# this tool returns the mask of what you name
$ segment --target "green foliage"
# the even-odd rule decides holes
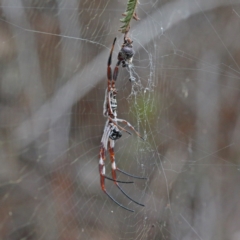
[[[128,0],[127,7],[126,11],[123,14],[124,18],[120,19],[120,20],[124,25],[120,27],[120,28],[119,32],[120,30],[122,33],[126,33],[129,30],[130,24],[131,19],[134,18],[135,20],[139,20],[135,11],[138,1],[139,0]]]

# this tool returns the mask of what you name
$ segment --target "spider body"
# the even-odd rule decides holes
[[[118,129],[115,125],[113,129],[111,129],[110,135],[109,133],[109,138],[115,141],[116,140],[122,137],[122,134],[119,129]]]
[[[122,131],[129,133],[127,134],[132,134],[124,128],[117,123],[121,123],[125,124],[135,132],[139,137],[143,139],[130,123],[123,119],[117,118],[117,91],[115,85],[117,79],[119,62],[120,61],[118,58],[118,63],[115,68],[112,76],[111,62],[112,54],[114,47],[116,39],[115,37],[112,47],[108,61],[107,73],[108,81],[108,86],[106,90],[103,108],[103,114],[107,119],[104,129],[101,141],[101,147],[99,157],[99,164],[100,182],[102,190],[107,194],[110,199],[123,208],[129,211],[134,212],[134,211],[124,206],[118,202],[110,195],[106,189],[105,184],[105,179],[113,181],[123,194],[132,201],[139,205],[144,206],[144,205],[134,200],[129,196],[125,192],[120,186],[119,183],[134,183],[130,182],[118,181],[116,171],[120,171],[124,174],[134,178],[145,179],[145,178],[140,177],[132,175],[118,168],[117,167],[115,161],[115,156],[114,151],[115,141],[122,136]],[[112,178],[106,176],[105,172],[105,167],[106,153],[108,150],[111,162],[112,174]]]

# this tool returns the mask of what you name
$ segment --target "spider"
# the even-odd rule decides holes
[[[119,188],[122,193],[133,202],[141,206],[145,206],[144,205],[134,200],[129,196],[125,192],[119,185],[119,183],[134,183],[130,182],[121,181],[117,180],[116,170],[124,174],[133,178],[142,179],[147,179],[145,178],[132,175],[120,169],[116,166],[115,159],[114,149],[115,141],[121,137],[122,135],[121,131],[125,132],[131,135],[131,133],[117,123],[121,123],[125,124],[137,134],[137,136],[144,140],[131,124],[125,120],[117,118],[117,102],[116,98],[117,94],[117,91],[115,87],[115,83],[117,79],[118,65],[115,67],[114,72],[112,77],[111,63],[112,59],[112,54],[114,47],[116,39],[115,37],[110,53],[108,61],[107,72],[108,82],[108,86],[105,93],[105,98],[103,108],[103,114],[107,119],[101,141],[101,147],[99,157],[99,165],[100,181],[101,187],[104,193],[106,193],[108,197],[118,205],[126,210],[133,212],[135,211],[124,206],[115,200],[107,191],[105,187],[105,179],[113,181],[115,185]],[[105,175],[105,165],[106,155],[107,149],[110,156],[112,172],[112,178]]]

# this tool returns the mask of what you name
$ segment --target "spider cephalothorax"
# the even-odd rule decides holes
[[[117,139],[121,138],[122,134],[118,128],[118,127],[111,123],[110,126],[111,124],[111,130],[109,136],[109,138],[113,140],[117,140]]]
[[[123,208],[129,211],[133,212],[134,211],[124,206],[118,202],[110,195],[106,189],[105,184],[105,179],[112,180],[122,193],[128,198],[135,203],[141,206],[145,206],[144,205],[134,200],[129,196],[125,192],[120,186],[119,183],[134,183],[132,182],[126,182],[117,180],[116,172],[119,171],[124,174],[131,177],[141,179],[145,179],[145,178],[132,175],[118,168],[117,167],[115,161],[115,156],[114,151],[115,141],[121,137],[122,135],[121,131],[128,132],[126,133],[132,134],[124,128],[119,125],[119,123],[125,124],[136,133],[139,137],[143,139],[140,135],[130,123],[123,119],[117,118],[117,101],[116,97],[117,95],[117,91],[115,87],[115,83],[117,79],[118,73],[118,67],[122,61],[119,59],[112,76],[111,62],[112,54],[116,39],[115,37],[112,47],[108,61],[107,73],[108,81],[108,86],[105,93],[105,98],[103,108],[103,114],[107,119],[104,129],[101,141],[101,147],[99,157],[99,164],[100,182],[102,190],[107,194],[110,199]],[[106,176],[105,172],[105,166],[106,154],[107,150],[109,153],[112,170],[112,178]],[[126,53],[126,47],[131,48],[129,45],[124,47]],[[128,57],[130,55],[125,55]]]

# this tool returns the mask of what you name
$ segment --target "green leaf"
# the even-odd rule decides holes
[[[127,7],[127,8],[123,15],[124,15],[124,18],[120,19],[120,22],[125,23],[121,26],[119,31],[123,32],[121,33],[126,33],[129,29],[130,23],[132,18],[136,19],[137,21],[138,19],[138,18],[135,12],[136,7],[138,2],[138,0],[128,0]]]

